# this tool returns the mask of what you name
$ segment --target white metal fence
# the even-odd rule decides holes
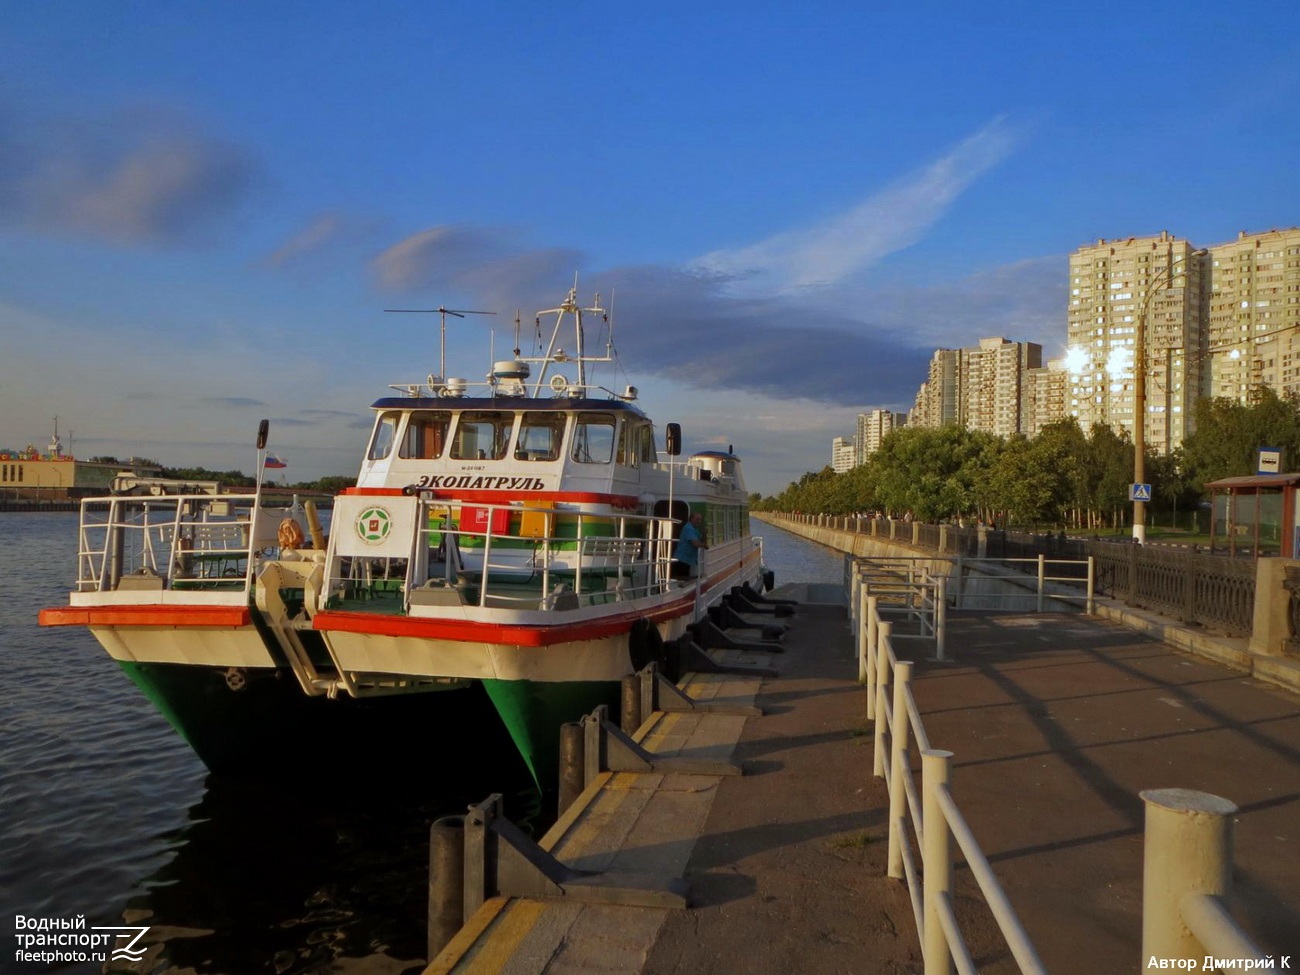
[[[959,849],[1020,971],[1026,975],[1047,975],[1047,971],[949,789],[952,752],[932,747],[911,687],[913,662],[897,659],[891,612],[913,622],[932,619],[938,659],[943,660],[944,577],[930,575],[930,560],[851,560],[850,620],[856,638],[860,678],[866,685],[866,714],[874,724],[873,774],[888,783],[888,876],[906,881],[927,975],[976,975],[977,970],[953,910],[953,843]],[[1142,967],[1205,971],[1271,967],[1268,959],[1228,914],[1226,904],[1231,888],[1234,804],[1213,795],[1177,789],[1142,792],[1147,807],[1144,871]],[[919,792],[913,772],[912,741],[920,758],[921,780]],[[1039,560],[1039,594],[1048,579]]]

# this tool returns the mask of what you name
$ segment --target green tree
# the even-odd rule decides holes
[[[1293,399],[1283,399],[1266,386],[1256,390],[1255,402],[1249,405],[1225,398],[1202,399],[1197,402],[1195,412],[1195,431],[1185,439],[1183,450],[1185,465],[1192,484],[1200,491],[1206,483],[1227,477],[1253,474],[1256,470],[1257,452],[1261,447],[1280,447],[1293,467],[1300,459],[1300,407]]]

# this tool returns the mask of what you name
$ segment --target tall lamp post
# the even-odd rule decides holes
[[[1134,348],[1134,417],[1133,432],[1135,453],[1134,462],[1134,491],[1138,491],[1145,482],[1146,363],[1145,334],[1148,313],[1152,299],[1157,292],[1169,287],[1177,270],[1186,264],[1185,260],[1171,260],[1158,272],[1148,287],[1140,307],[1136,325]],[[1145,515],[1146,501],[1134,497],[1132,537],[1137,544],[1145,544]],[[1208,251],[1202,249],[1191,252],[1187,260],[1202,256]]]

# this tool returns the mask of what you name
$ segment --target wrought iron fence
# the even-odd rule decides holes
[[[1086,561],[1090,555],[1096,560],[1096,592],[1121,600],[1131,606],[1168,614],[1183,622],[1204,625],[1235,637],[1252,633],[1256,579],[1256,559],[1211,555],[1197,550],[1067,537],[1060,533],[1036,535],[975,526],[895,524],[895,540],[911,543],[914,526],[919,546],[944,554],[1005,560],[1038,557]],[[802,514],[776,516],[787,521],[891,537],[889,519],[847,518]],[[1300,577],[1291,595],[1293,615],[1300,634]]]

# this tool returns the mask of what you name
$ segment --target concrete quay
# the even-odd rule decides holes
[[[779,653],[723,652],[728,660],[776,669],[777,678],[695,675],[682,683],[689,696],[762,706],[763,717],[656,713],[634,736],[655,753],[743,762],[745,776],[604,773],[541,843],[569,866],[686,879],[691,892],[688,909],[640,908],[518,898],[489,900],[426,971],[538,973],[920,973],[921,956],[906,886],[886,877],[886,785],[872,777],[872,734],[838,586],[807,593],[814,600],[801,605]],[[1049,971],[1060,975],[1144,971],[1141,953],[1142,789],[1180,787],[1215,793],[1238,804],[1234,913],[1267,952],[1300,958],[1300,697],[1112,622],[1082,615],[950,614],[946,663],[934,662],[916,644],[913,689],[933,746],[953,751],[953,793]],[[981,973],[1017,972],[965,866],[956,871],[957,914]]]

